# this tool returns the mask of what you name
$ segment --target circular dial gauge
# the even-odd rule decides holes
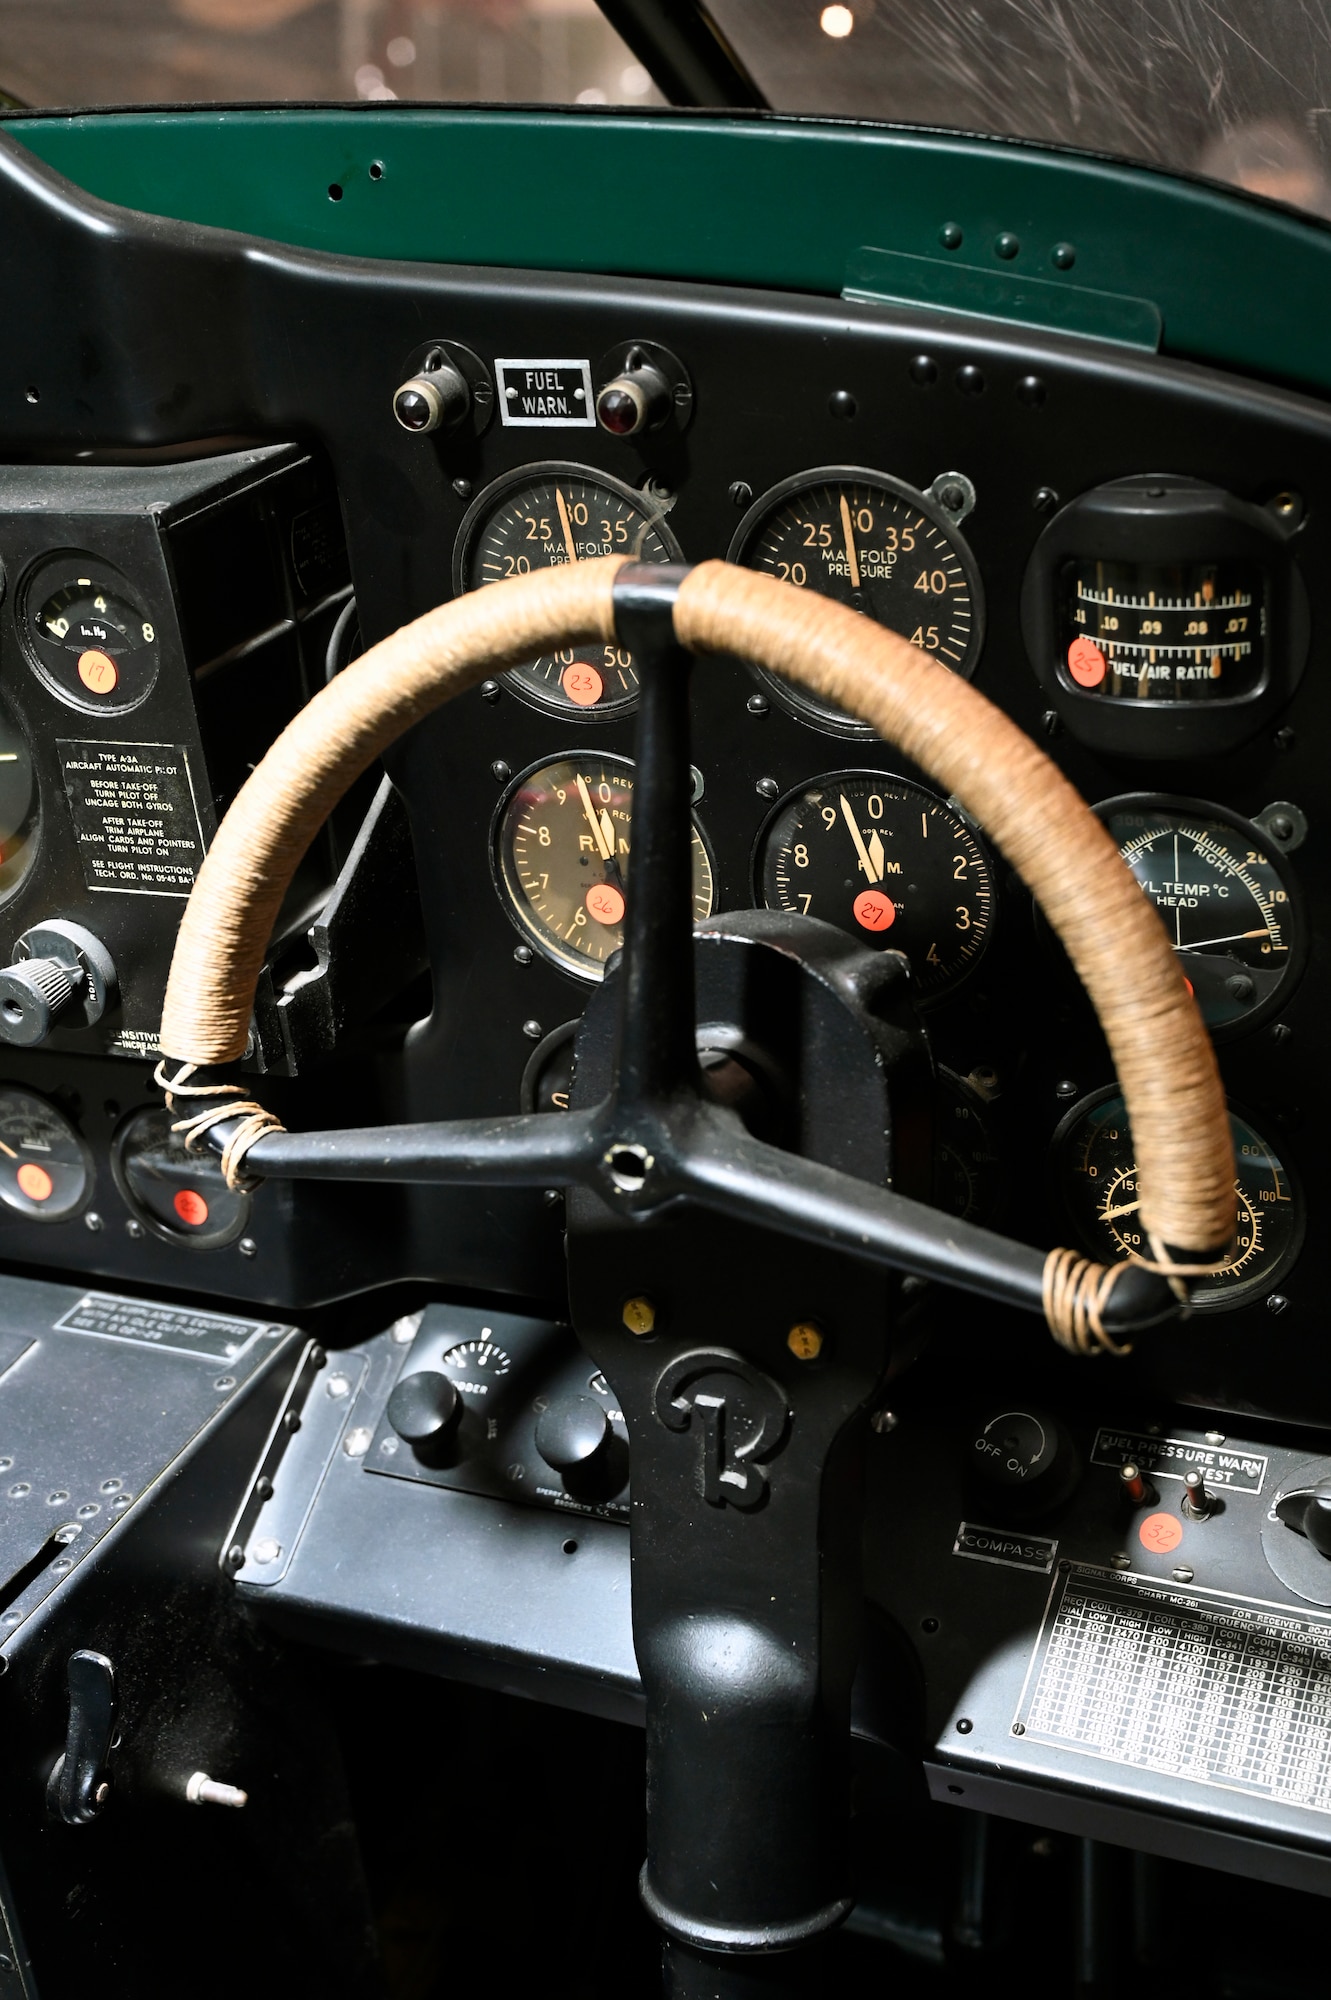
[[[478,1380],[500,1379],[511,1371],[511,1355],[488,1338],[480,1337],[466,1340],[449,1349],[442,1357],[443,1365],[462,1377]]]
[[[454,589],[460,592],[545,568],[621,553],[643,562],[678,562],[681,552],[659,512],[644,495],[606,475],[573,465],[553,464],[525,468],[489,487],[470,508],[460,530],[455,559]],[[603,718],[624,712],[635,700],[639,682],[631,653],[615,645],[596,643],[544,654],[507,671],[505,682],[534,705],[559,714]]]
[[[31,753],[26,739],[5,706],[0,703],[0,901],[8,897],[25,878],[35,851],[38,813],[38,795]]]
[[[535,768],[518,778],[501,804],[495,828],[495,859],[502,897],[521,928],[550,960],[584,979],[600,980],[606,960],[621,947],[629,881],[634,770],[628,759],[574,755]],[[691,832],[694,921],[706,919],[714,903],[711,859],[695,821]]]
[[[1257,562],[1237,560],[1156,564],[1116,560],[1074,560],[1065,565],[1062,581],[1064,669],[1075,688],[1104,698],[1196,703],[1247,696],[1261,684],[1265,661],[1266,606],[1265,574]]]
[[[91,1190],[93,1175],[91,1153],[72,1123],[49,1100],[13,1086],[0,1089],[0,1200],[29,1220],[53,1222],[66,1220],[81,1211]]]
[[[968,1080],[941,1066],[938,1070],[935,1151],[935,1189],[938,1205],[954,1217],[991,1226],[1002,1212],[1003,1162],[987,1124],[985,1100]]]
[[[137,704],[151,690],[160,664],[154,614],[140,603],[132,586],[111,564],[86,554],[72,553],[45,559],[32,571],[24,587],[21,626],[29,655],[42,679],[66,701],[88,710],[121,712]]]
[[[1149,1246],[1140,1227],[1139,1198],[1133,1142],[1121,1094],[1112,1086],[1075,1106],[1056,1134],[1061,1183],[1069,1215],[1086,1249],[1110,1263],[1135,1253],[1149,1256]],[[1303,1236],[1303,1205],[1288,1166],[1242,1116],[1230,1108],[1230,1122],[1236,1162],[1236,1240],[1231,1264],[1224,1270],[1193,1285],[1191,1303],[1200,1308],[1225,1309],[1270,1288],[1296,1258]]]
[[[729,552],[729,560],[841,601],[907,638],[952,670],[967,677],[974,671],[983,631],[982,590],[974,557],[950,520],[933,501],[887,475],[847,468],[824,468],[782,482],[760,498],[743,518]],[[873,736],[870,726],[782,677],[761,673],[781,701],[803,718],[843,734]]]
[[[1306,946],[1300,906],[1289,871],[1261,829],[1215,806],[1182,799],[1137,795],[1105,802],[1096,808],[1132,872],[1159,911],[1204,1018],[1215,1034],[1250,1027],[1269,1016],[1288,996],[1302,966]]]
[[[219,1248],[234,1241],[242,1232],[250,1216],[250,1196],[228,1188],[219,1159],[207,1151],[187,1149],[183,1137],[173,1131],[173,1114],[165,1108],[150,1107],[130,1115],[117,1133],[112,1150],[113,1175],[123,1197],[136,1216],[160,1239],[194,1248]]]
[[[922,788],[880,772],[848,771],[827,774],[778,803],[760,835],[756,855],[757,898],[764,907],[814,916],[834,924],[868,945],[900,950],[909,957],[919,995],[932,998],[956,985],[978,962],[992,929],[996,901],[990,862],[978,838],[950,806]]]

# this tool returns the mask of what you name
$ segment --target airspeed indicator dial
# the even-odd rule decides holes
[[[934,997],[955,987],[977,964],[992,930],[995,898],[991,864],[977,835],[945,801],[910,782],[878,772],[844,771],[823,776],[778,803],[760,836],[756,857],[757,899],[763,906],[828,920],[870,947],[899,949],[909,957],[920,997]]]

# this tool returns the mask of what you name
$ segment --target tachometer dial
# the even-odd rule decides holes
[[[906,637],[950,669],[967,677],[973,672],[983,635],[983,601],[979,575],[972,553],[942,509],[918,491],[881,473],[835,467],[816,469],[780,483],[755,502],[742,521],[730,548],[728,559],[847,604]],[[867,725],[791,682],[763,674],[780,701],[803,718],[842,734],[873,735]]]
[[[118,713],[136,705],[150,691],[156,679],[160,660],[155,613],[140,600],[132,585],[113,565],[84,553],[66,553],[44,559],[31,573],[23,586],[20,625],[29,657],[44,682],[65,701],[82,709]]]
[[[1140,1223],[1140,1201],[1133,1144],[1123,1099],[1115,1086],[1088,1096],[1068,1114],[1055,1137],[1059,1176],[1070,1219],[1086,1250],[1108,1262],[1151,1251]],[[1301,1245],[1304,1225],[1303,1203],[1288,1165],[1244,1117],[1230,1108],[1230,1121],[1237,1171],[1235,1184],[1237,1231],[1231,1263],[1226,1269],[1195,1284],[1191,1302],[1199,1308],[1224,1309],[1270,1289],[1294,1260]]]
[[[27,1220],[53,1222],[66,1220],[81,1211],[91,1190],[93,1175],[91,1152],[69,1119],[45,1098],[14,1086],[0,1088],[0,1201]]]
[[[993,926],[995,899],[991,865],[978,837],[947,803],[920,787],[884,773],[852,770],[824,775],[778,803],[760,834],[755,861],[757,900],[765,907],[814,916],[834,924],[868,945],[899,950],[909,956],[920,996],[933,997],[954,987],[978,962]]]
[[[621,946],[629,886],[634,771],[628,759],[574,754],[524,773],[509,790],[496,817],[494,843],[495,867],[502,897],[519,927],[551,961],[582,978],[599,980],[607,959]],[[714,900],[711,858],[695,821],[692,834],[693,915],[698,922],[710,914]]]
[[[454,583],[458,593],[538,570],[619,553],[647,563],[679,561],[681,552],[658,507],[643,494],[606,475],[576,465],[546,464],[526,467],[494,483],[473,504],[464,519],[455,552]],[[505,683],[535,705],[558,714],[600,719],[625,712],[637,696],[638,680],[631,653],[615,645],[595,643],[541,655],[508,671]]]
[[[1105,802],[1096,808],[1141,886],[1157,907],[1207,1024],[1216,1034],[1254,1026],[1284,1003],[1302,967],[1306,946],[1299,898],[1288,867],[1259,827],[1209,803],[1152,795],[1130,795]]]

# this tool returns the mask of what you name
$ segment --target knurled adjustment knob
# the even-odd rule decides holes
[[[13,1046],[28,1047],[44,1042],[83,978],[82,970],[53,958],[28,958],[0,970],[0,1039]]]
[[[458,1389],[451,1379],[436,1370],[420,1370],[398,1380],[388,1400],[386,1412],[390,1424],[402,1439],[422,1451],[437,1449],[449,1440],[460,1418],[462,1405]]]
[[[600,1403],[585,1394],[556,1398],[539,1416],[535,1431],[535,1448],[546,1464],[566,1478],[584,1476],[601,1468],[606,1461],[614,1433],[610,1418]]]
[[[615,436],[629,437],[659,428],[671,413],[673,398],[671,384],[663,372],[645,360],[639,366],[630,365],[600,388],[596,398],[595,413],[600,427]]]
[[[414,434],[425,434],[436,430],[453,428],[467,418],[472,408],[472,393],[462,372],[441,355],[436,366],[425,368],[398,387],[393,398],[393,412],[401,427]]]

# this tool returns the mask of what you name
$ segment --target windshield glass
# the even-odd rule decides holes
[[[660,104],[648,74],[599,13],[594,0],[0,0],[0,88],[27,106],[82,106],[169,103],[402,99]]]
[[[711,12],[775,108],[845,115],[1058,142],[1199,173],[1327,216],[1331,205],[1331,0],[847,0],[711,0]]]

